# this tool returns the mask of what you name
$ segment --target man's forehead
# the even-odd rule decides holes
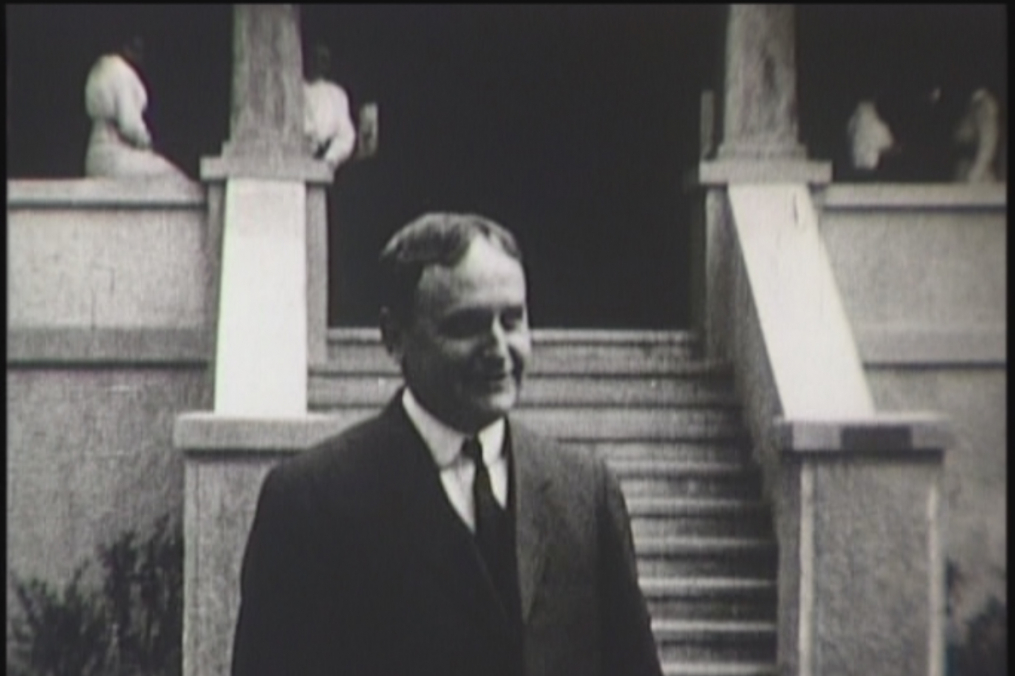
[[[424,269],[418,288],[422,295],[436,293],[440,295],[503,294],[507,296],[518,296],[524,302],[525,284],[524,271],[519,261],[504,251],[495,243],[478,236],[471,242],[462,258],[454,266],[431,265]]]

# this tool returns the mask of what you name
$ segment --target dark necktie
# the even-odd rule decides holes
[[[478,547],[488,567],[498,572],[503,563],[502,544],[504,540],[505,515],[493,493],[490,476],[482,455],[482,447],[475,437],[464,440],[461,453],[475,464],[475,472],[472,492],[475,511],[475,535]]]
[[[473,438],[463,441],[462,454],[474,463],[473,500],[475,508],[475,543],[484,562],[501,603],[515,630],[520,632],[521,614],[516,562],[514,548],[513,520],[508,510],[501,507],[493,494],[489,473],[482,456],[482,449],[477,439]],[[520,659],[520,643],[515,656]],[[520,665],[516,673],[522,673]],[[520,633],[515,637],[520,640]]]

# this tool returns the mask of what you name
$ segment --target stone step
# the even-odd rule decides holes
[[[761,497],[760,475],[756,468],[737,464],[697,463],[663,460],[623,460],[608,457],[607,462],[621,482],[625,495],[632,497],[705,497],[750,498],[757,499]]]
[[[742,434],[739,411],[725,409],[695,409],[644,407],[611,408],[581,407],[535,408],[520,407],[517,411],[517,417],[538,431],[564,441],[716,439],[734,438]]]
[[[684,462],[749,464],[750,458],[749,452],[743,440],[734,437],[692,440],[638,440],[632,441],[592,440],[584,443],[588,446],[592,447],[607,459],[625,460],[663,461],[672,460]]]
[[[549,375],[624,376],[657,377],[728,377],[730,373],[728,362],[711,360],[691,360],[684,356],[647,352],[639,348],[624,350],[606,348],[597,353],[584,350],[579,346],[561,345],[551,349],[535,344],[526,372],[534,376]],[[330,353],[327,363],[312,365],[312,374],[328,376],[347,374],[392,375],[399,373],[398,366],[380,345],[348,345]]]
[[[640,583],[652,617],[660,619],[755,620],[774,620],[776,611],[776,583],[773,579],[707,577],[641,577]]]
[[[532,371],[547,373],[612,373],[639,374],[681,372],[695,352],[698,342],[692,333],[680,331],[640,331],[533,329],[532,334],[533,352]],[[327,360],[330,367],[346,372],[373,373],[393,373],[397,371],[395,364],[386,353],[380,341],[380,332],[375,329],[329,329],[327,341]]]
[[[658,576],[754,577],[774,580],[777,570],[777,547],[774,539],[749,537],[731,538],[709,537],[643,537],[635,540],[638,567],[640,575],[649,577]]]
[[[721,409],[606,408],[580,407],[535,408],[521,407],[512,415],[521,422],[550,437],[566,441],[656,439],[678,440],[682,439],[709,440],[737,438],[742,433],[738,415],[733,411]],[[325,411],[332,419],[337,429],[341,429],[380,411],[380,406],[351,406]]]
[[[776,663],[722,662],[674,662],[664,662],[662,666],[664,676],[778,676],[779,672]]]
[[[689,536],[762,538],[771,536],[771,519],[767,505],[760,501],[732,499],[690,498],[636,498],[626,499],[631,520],[632,532],[636,540],[674,535]]]
[[[738,407],[738,402],[733,394],[730,378],[724,374],[695,374],[682,376],[568,375],[550,375],[531,373],[525,379],[519,403],[523,406],[591,405],[636,406],[650,405],[699,407],[704,406]],[[311,367],[308,388],[308,399],[315,408],[329,409],[342,405],[384,405],[403,383],[398,373],[349,373],[326,367]]]
[[[774,622],[755,621],[687,620],[653,620],[652,626],[662,662],[702,662],[725,663],[733,662],[774,663],[776,658],[776,626]]]

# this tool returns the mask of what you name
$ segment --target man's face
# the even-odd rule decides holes
[[[520,263],[483,237],[477,237],[470,244],[463,258],[454,267],[430,266],[423,271],[416,293],[414,316],[409,325],[398,329],[388,345],[401,363],[406,383],[426,409],[452,427],[467,433],[475,432],[507,413],[517,401],[524,369],[531,351],[524,273]]]

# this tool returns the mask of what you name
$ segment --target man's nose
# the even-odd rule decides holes
[[[488,356],[506,359],[509,357],[508,343],[509,344],[507,332],[504,327],[500,319],[495,318],[492,322],[486,337],[485,352]]]

